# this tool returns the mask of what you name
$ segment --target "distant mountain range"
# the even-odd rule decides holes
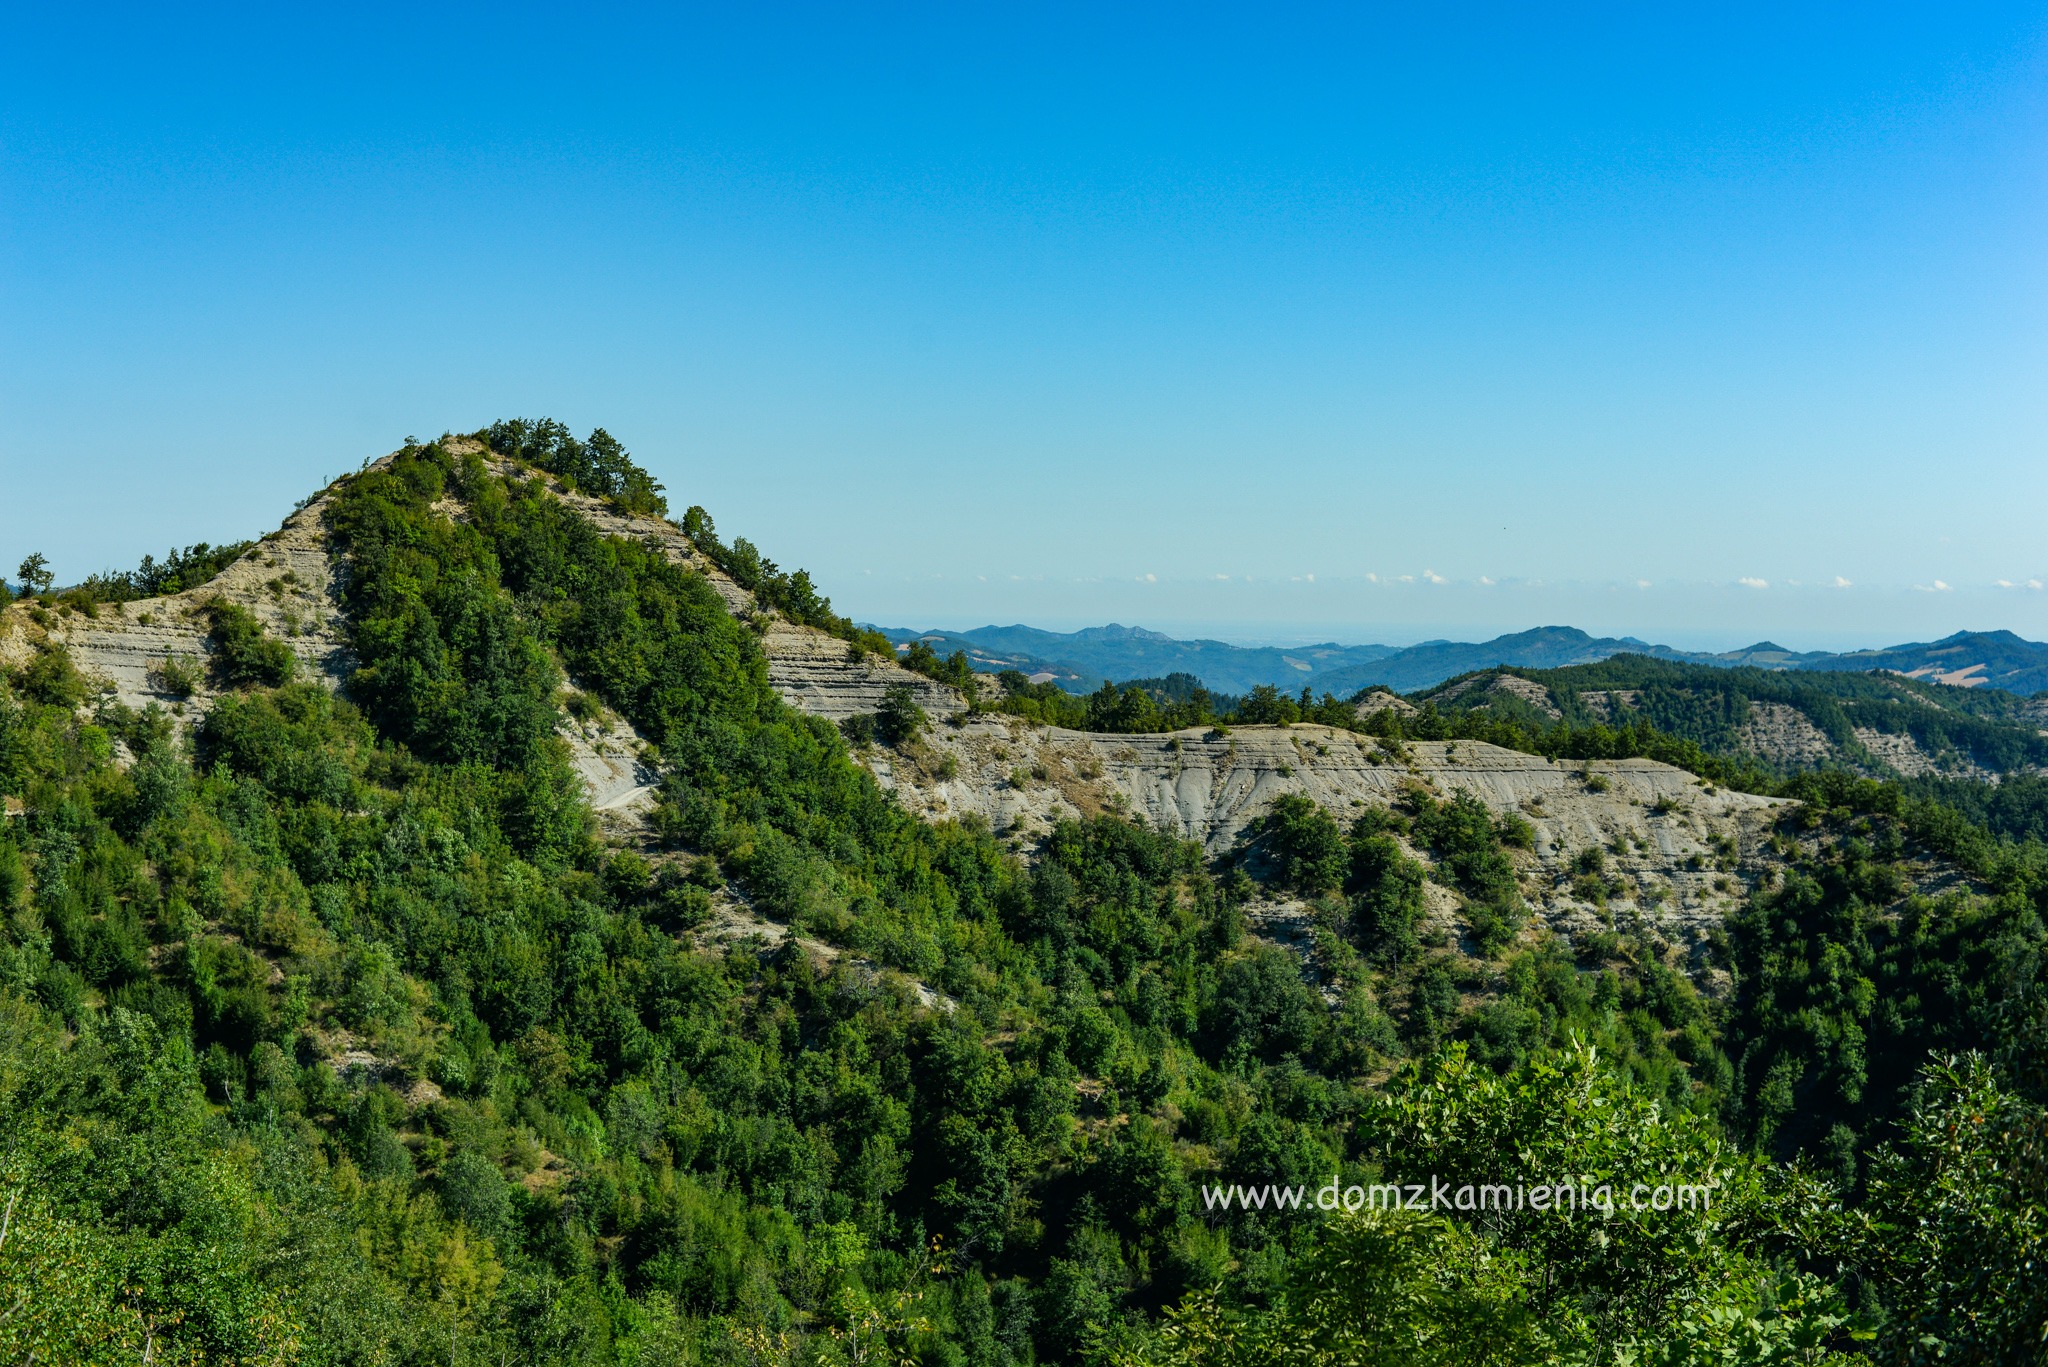
[[[949,632],[881,628],[900,648],[921,639],[943,655],[963,650],[982,672],[1017,671],[1048,675],[1073,692],[1088,692],[1102,684],[1183,672],[1196,675],[1214,692],[1239,695],[1260,684],[1348,696],[1373,685],[1411,693],[1475,670],[1505,665],[1546,670],[1596,662],[1621,654],[1724,667],[1746,666],[1772,670],[1894,671],[1914,678],[1966,687],[1986,686],[2026,695],[2048,690],[2048,644],[2028,641],[2009,631],[1960,632],[1938,641],[1843,653],[1791,651],[1768,641],[1730,652],[1693,652],[1629,638],[1594,637],[1573,627],[1547,626],[1472,644],[1440,640],[1404,647],[1326,643],[1295,648],[1237,646],[1215,640],[1182,640],[1142,628],[1112,624],[1065,634],[1018,625]]]
[[[1244,647],[1213,640],[1182,640],[1142,628],[1114,624],[1070,633],[1051,632],[1025,626],[989,626],[958,633],[881,629],[900,646],[921,638],[942,655],[964,650],[977,669],[990,673],[1013,668],[1029,674],[1048,673],[1064,687],[1077,692],[1091,692],[1106,680],[1118,682],[1182,672],[1198,675],[1211,691],[1239,695],[1262,683],[1296,689],[1317,676],[1359,667],[1397,652],[1393,646],[1321,644],[1296,648]]]

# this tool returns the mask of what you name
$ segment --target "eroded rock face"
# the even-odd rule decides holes
[[[874,746],[862,757],[907,807],[931,818],[979,816],[999,832],[1035,837],[1061,818],[1104,811],[1127,812],[1221,853],[1237,845],[1283,793],[1302,793],[1346,822],[1368,806],[1389,806],[1412,786],[1443,800],[1467,792],[1498,815],[1517,814],[1534,828],[1535,847],[1521,858],[1525,896],[1562,927],[1581,928],[1603,921],[1603,911],[1572,883],[1581,853],[1598,848],[1613,899],[1658,922],[1703,929],[1746,891],[1733,873],[1738,866],[1773,862],[1765,844],[1783,800],[1713,788],[1685,771],[1646,759],[1560,763],[1476,742],[1411,742],[1392,754],[1370,738],[1317,726],[1237,728],[1227,735],[1197,728],[1169,735],[1099,735],[1045,728],[984,714],[940,729],[902,754]]]
[[[1345,822],[1368,806],[1387,806],[1413,785],[1443,800],[1467,791],[1497,814],[1517,813],[1535,829],[1536,843],[1526,860],[1532,897],[1559,898],[1581,853],[1599,847],[1610,880],[1623,880],[1647,902],[1655,889],[1672,912],[1709,917],[1741,890],[1729,881],[1727,864],[1768,858],[1763,844],[1784,800],[1715,788],[1682,769],[1645,759],[1559,763],[1477,742],[1411,742],[1396,748],[1348,731],[1308,725],[1186,730],[1168,735],[1107,735],[1040,726],[994,713],[971,713],[960,694],[885,660],[849,661],[844,643],[813,630],[782,624],[765,633],[771,677],[792,706],[833,719],[872,710],[890,684],[910,684],[936,723],[929,734],[899,751],[871,745],[857,755],[907,808],[930,819],[979,817],[998,832],[1033,838],[1061,819],[1110,811],[1133,815],[1221,854],[1239,844],[1284,793],[1302,793]]]
[[[1368,806],[1387,806],[1414,785],[1442,800],[1466,791],[1498,815],[1519,814],[1536,831],[1535,849],[1519,856],[1525,897],[1553,927],[1577,933],[1635,915],[1675,939],[1701,939],[1746,893],[1745,876],[1779,863],[1765,844],[1784,801],[1715,788],[1685,770],[1648,760],[1558,763],[1476,742],[1412,742],[1392,749],[1369,737],[1318,726],[1193,729],[1169,735],[1103,735],[1032,725],[1019,719],[969,711],[964,696],[885,659],[851,659],[845,643],[812,629],[775,622],[762,635],[772,680],[786,701],[809,713],[835,720],[876,709],[889,686],[908,685],[936,724],[928,735],[899,751],[871,745],[857,755],[906,808],[930,820],[977,817],[1024,848],[1061,820],[1110,811],[1134,816],[1222,853],[1239,844],[1284,792],[1307,795],[1345,823]],[[1600,850],[1602,891],[1596,896],[1575,871],[1582,854]]]
[[[171,656],[202,663],[208,655],[205,605],[218,599],[245,607],[270,634],[287,643],[299,660],[303,674],[337,687],[350,664],[341,632],[337,560],[329,550],[323,518],[328,500],[324,495],[303,508],[207,584],[177,594],[102,607],[94,619],[71,613],[54,614],[46,631],[36,627],[25,604],[10,610],[3,635],[22,640],[44,637],[67,648],[75,665],[89,678],[110,686],[121,702],[139,708],[153,702],[169,705],[181,699],[161,687],[152,670]],[[191,697],[201,707],[211,694],[204,681]]]
[[[2000,776],[1978,764],[1965,753],[1953,752],[1943,756],[1931,755],[1910,734],[1881,732],[1873,728],[1857,727],[1852,732],[1855,738],[1872,756],[1898,774],[1909,778],[1931,775],[1965,778],[1995,786]]]
[[[1789,765],[1811,765],[1825,761],[1836,753],[1836,746],[1802,711],[1787,704],[1751,701],[1748,714],[1737,733],[1741,746],[1765,761]]]
[[[1381,711],[1391,710],[1398,716],[1414,715],[1419,709],[1385,688],[1375,688],[1358,699],[1354,705],[1354,715],[1363,721]]]
[[[777,622],[768,626],[761,641],[768,660],[770,681],[785,701],[807,713],[835,721],[878,710],[890,687],[907,686],[920,706],[935,717],[946,717],[965,709],[965,700],[956,690],[913,672],[892,660],[869,655],[855,658],[846,642],[817,630]]]
[[[1528,703],[1541,713],[1553,720],[1562,719],[1562,713],[1553,702],[1548,688],[1531,680],[1504,673],[1496,677],[1490,687],[1490,691],[1516,697]]]

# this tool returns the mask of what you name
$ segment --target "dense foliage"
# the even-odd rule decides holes
[[[1516,873],[1528,827],[1420,789],[1340,822],[1304,799],[1281,800],[1241,861],[1225,862],[1113,815],[1059,825],[1026,864],[979,826],[914,821],[850,757],[841,731],[779,702],[752,625],[729,614],[707,580],[639,541],[603,535],[533,479],[435,443],[342,481],[330,507],[354,671],[343,697],[293,676],[290,652],[225,603],[211,611],[210,664],[223,695],[200,718],[122,708],[47,644],[0,686],[0,1263],[1,1355],[78,1362],[938,1364],[1007,1367],[1039,1362],[1656,1362],[2023,1361],[2043,1323],[2042,859],[1938,803],[1884,785],[1815,778],[1781,838],[1798,867],[1728,928],[1729,1008],[1701,995],[1646,931],[1527,937]],[[1712,1205],[1567,1217],[1527,1210],[1332,1213],[1216,1194],[1403,1181],[1630,1183],[1708,1183]],[[565,702],[629,718],[662,777],[650,834],[601,839],[559,732]],[[630,505],[636,466],[542,425],[499,425],[492,448]],[[1079,699],[1110,730],[1150,708],[1217,708],[1187,680]],[[1247,902],[1263,885],[1308,907],[1300,954],[1246,933]],[[1945,899],[1909,896],[1902,871],[1938,858],[1974,880]],[[924,721],[906,692],[871,723],[909,759]],[[795,932],[775,947],[707,933],[763,913]],[[1576,747],[1677,746],[1653,733],[1572,728]],[[1272,694],[1225,702],[1239,718],[1323,706]],[[799,613],[809,584],[761,562],[754,574]],[[1382,730],[1501,725],[1425,715]]]
[[[570,488],[607,500],[626,511],[662,515],[668,511],[662,485],[634,462],[622,445],[602,428],[595,429],[586,440],[579,440],[561,423],[545,418],[536,420],[514,419],[495,423],[482,435],[491,449],[502,456],[521,461],[560,477]]]

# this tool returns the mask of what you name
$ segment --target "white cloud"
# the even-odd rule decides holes
[[[2017,586],[2011,581],[2003,579],[1994,581],[1995,586],[2005,589],[2010,589]]]
[[[1148,573],[1138,577],[1138,582],[1147,583],[1156,583],[1157,579],[1156,574]]]
[[[1646,589],[1651,587],[1651,581],[1647,579],[1639,579],[1635,581],[1635,586],[1639,589]]]
[[[1951,585],[1937,578],[1929,585],[1913,585],[1914,591],[1923,592],[1951,592]]]
[[[1215,580],[1223,582],[1229,581],[1231,577],[1229,574],[1219,573],[1213,576]]]
[[[1441,585],[1450,582],[1445,578],[1440,576],[1433,570],[1429,569],[1425,569],[1423,576],[1429,583]]]
[[[1368,572],[1365,577],[1368,582],[1377,584],[1379,579],[1376,573]]]
[[[1852,581],[1837,574],[1832,581],[1832,587],[1839,589],[1848,588],[1852,586]]]
[[[1754,577],[1742,577],[1737,582],[1743,586],[1755,589],[1767,589],[1769,585],[1767,580]]]
[[[1416,577],[1412,575],[1401,575],[1396,577],[1396,582],[1405,583],[1413,583]]]
[[[1492,586],[1496,583],[1490,576],[1481,576],[1477,582],[1483,586]]]

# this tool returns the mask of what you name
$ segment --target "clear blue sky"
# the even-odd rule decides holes
[[[1124,622],[1253,638],[1409,639],[1562,622],[1683,642],[1873,643],[1990,625],[2048,632],[2048,10],[2035,6],[1648,7],[1058,7],[1054,5],[617,10],[10,7],[0,32],[0,562],[41,548],[66,580],[179,542],[260,533],[316,482],[400,441],[521,413],[610,428],[687,503],[817,576],[844,611],[902,625]]]

